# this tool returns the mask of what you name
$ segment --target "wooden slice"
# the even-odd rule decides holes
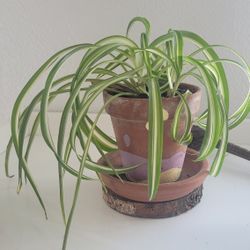
[[[200,202],[202,195],[202,185],[201,185],[186,196],[173,200],[169,201],[157,202],[141,202],[130,200],[126,198],[119,196],[109,189],[107,189],[107,192],[103,191],[103,197],[107,205],[113,209],[123,214],[136,217],[151,218],[164,218],[176,216],[185,212],[189,210],[195,206]]]

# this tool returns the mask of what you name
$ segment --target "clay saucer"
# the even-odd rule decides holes
[[[175,182],[161,183],[159,186],[158,192],[155,199],[151,201],[148,200],[148,187],[147,183],[133,182],[125,180],[122,182],[115,176],[105,174],[101,174],[101,177],[105,185],[112,193],[117,195],[120,197],[133,201],[152,203],[170,201],[178,199],[186,196],[195,190],[201,187],[203,183],[209,172],[209,165],[208,160],[204,160],[199,162],[193,162],[197,157],[198,152],[192,149],[188,148],[181,174],[179,180]],[[106,156],[116,168],[121,168],[121,160],[119,150],[111,153],[106,154]],[[105,165],[106,163],[103,157],[97,162]]]

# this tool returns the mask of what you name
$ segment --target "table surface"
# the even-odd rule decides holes
[[[250,190],[250,162],[234,156],[227,154],[222,172],[218,178],[208,177],[204,184],[203,197],[200,204],[186,213],[176,217],[164,219],[143,219],[130,217],[120,214],[106,206],[102,198],[101,184],[97,181],[86,181],[81,183],[81,190],[70,233],[68,244],[68,250],[118,250],[158,249],[162,248],[174,250],[187,248],[192,250],[219,249],[236,250],[250,250],[250,200],[249,196]],[[59,204],[58,191],[57,163],[51,152],[46,148],[41,136],[37,136],[30,159],[30,167],[46,205],[49,219],[45,220],[43,213],[34,194],[29,185],[24,185],[20,195],[16,195],[16,186],[17,178],[8,179],[4,175],[2,166],[0,174],[0,250],[59,250],[63,239],[64,227],[61,216]],[[72,199],[72,193],[76,180],[67,174],[65,180],[65,187],[67,210],[69,210]],[[12,173],[16,174],[17,159],[12,152],[10,164]],[[0,163],[3,167],[4,154],[0,154]],[[72,164],[76,164],[76,160],[72,159]]]

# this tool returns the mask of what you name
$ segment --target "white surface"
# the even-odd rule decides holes
[[[250,6],[250,0],[213,0],[207,1],[189,0],[188,4],[180,0],[111,0],[107,1],[97,0],[86,1],[80,0],[52,0],[48,1],[40,0],[27,0],[23,1],[13,0],[0,0],[0,32],[1,36],[0,43],[0,86],[1,90],[0,107],[0,130],[8,122],[12,106],[16,96],[34,71],[52,54],[64,47],[83,42],[93,42],[105,36],[113,34],[124,34],[128,21],[133,17],[139,15],[148,17],[152,23],[152,37],[166,32],[170,28],[191,30],[200,34],[213,44],[225,44],[235,49],[250,62],[250,48],[249,44],[250,32],[250,20],[249,16]],[[232,108],[239,104],[248,89],[245,78],[241,79],[238,70],[232,72],[229,67],[229,76],[231,84]],[[55,110],[61,110],[64,100],[60,99],[51,109]],[[74,60],[65,67],[71,72],[74,65]],[[97,102],[92,111],[96,110],[98,106]]]
[[[204,186],[204,195],[200,204],[190,211],[180,216],[168,219],[142,219],[129,217],[118,213],[107,207],[102,199],[101,185],[96,181],[82,183],[79,199],[70,234],[68,245],[68,250],[114,250],[163,249],[180,250],[184,249],[203,250],[225,249],[230,250],[249,250],[250,220],[250,202],[249,198],[250,184],[250,162],[228,154],[224,164],[224,169],[218,178],[209,177]],[[20,195],[16,195],[16,177],[9,179],[5,178],[2,167],[0,174],[0,249],[7,250],[59,250],[62,242],[64,229],[60,213],[58,194],[57,164],[51,152],[47,148],[39,135],[35,141],[30,160],[31,170],[38,185],[47,207],[49,218],[48,222],[44,219],[42,211],[29,185],[25,186]],[[66,175],[65,184],[67,207],[70,208],[71,196],[75,181],[71,176]],[[17,166],[14,154],[11,156],[11,173],[16,173]],[[101,123],[106,124],[107,131],[111,133],[111,128],[104,118]],[[0,154],[0,163],[3,167],[4,154]],[[72,159],[71,164],[77,167],[76,160]]]

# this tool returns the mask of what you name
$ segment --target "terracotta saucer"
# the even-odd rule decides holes
[[[175,182],[165,183],[161,183],[159,186],[158,192],[155,199],[152,201],[148,201],[148,187],[147,183],[132,182],[125,180],[122,182],[115,176],[105,174],[101,174],[101,178],[108,189],[119,196],[133,201],[146,202],[154,203],[155,202],[161,202],[175,200],[180,198],[186,196],[202,185],[209,172],[209,165],[208,160],[204,160],[200,162],[194,162],[198,154],[194,149],[188,149],[185,159],[183,168],[179,180]],[[111,161],[112,165],[118,168],[121,168],[121,160],[119,150],[105,155]],[[105,161],[102,157],[98,162],[105,165]]]

